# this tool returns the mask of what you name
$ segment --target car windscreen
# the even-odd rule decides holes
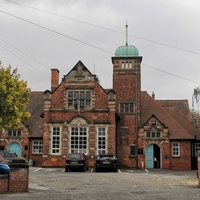
[[[68,159],[81,159],[81,155],[79,154],[69,154]]]

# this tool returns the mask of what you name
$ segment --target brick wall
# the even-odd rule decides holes
[[[8,174],[0,174],[0,193],[11,192],[28,192],[29,174],[29,165],[24,161],[26,160],[17,160],[17,161],[9,164],[10,168],[10,173]],[[23,163],[18,163],[21,162]]]
[[[28,192],[29,174],[29,168],[28,164],[24,163],[11,163],[10,166],[9,183],[9,191],[12,192]]]
[[[5,175],[4,174],[0,175],[0,193],[3,193],[8,191],[8,181],[9,175]]]
[[[121,167],[137,167],[137,157],[130,155],[130,149],[132,145],[136,145],[137,141],[137,137],[136,132],[137,126],[140,122],[140,115],[136,115],[140,113],[141,92],[140,73],[140,69],[141,57],[136,57],[132,58],[128,57],[126,58],[116,57],[112,57],[113,69],[113,88],[116,93],[116,110],[120,117],[120,121],[117,126],[117,155],[120,168]],[[120,113],[119,108],[121,103],[134,103],[134,113]],[[122,62],[126,63],[127,62],[132,62],[132,67],[128,68],[122,67]],[[126,128],[127,130],[126,134],[126,138],[122,138],[122,128]]]
[[[179,157],[175,157],[171,156],[170,163],[170,169],[189,170],[191,169],[191,151],[188,150],[191,149],[191,142],[189,141],[181,141],[179,142],[180,144],[180,155]]]

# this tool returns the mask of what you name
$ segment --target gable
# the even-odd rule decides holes
[[[158,124],[163,127],[166,127],[165,124],[163,124],[153,113],[151,117],[150,115],[150,118],[145,122],[145,126],[147,124],[152,124],[153,125]]]
[[[64,79],[70,81],[76,81],[85,80],[83,81],[90,80],[95,80],[96,76],[92,75],[92,74],[85,66],[80,60],[72,69],[68,74],[64,76]]]
[[[193,133],[189,130],[188,130],[184,127],[176,120],[178,119],[172,118],[174,117],[158,103],[150,96],[149,96],[147,92],[141,92],[141,124],[143,124],[153,115],[155,115],[161,122],[167,126],[170,133],[170,139],[194,139]]]

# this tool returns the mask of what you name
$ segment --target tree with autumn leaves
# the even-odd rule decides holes
[[[26,111],[26,106],[29,100],[29,96],[30,90],[31,89],[27,88],[27,84],[24,80],[20,80],[20,76],[17,72],[17,69],[12,70],[11,66],[4,68],[0,65],[0,130],[3,129],[17,129],[20,124],[25,121],[30,117],[30,113]]]

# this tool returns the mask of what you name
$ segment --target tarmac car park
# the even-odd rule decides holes
[[[52,199],[58,199],[62,200],[66,199],[99,200],[104,199],[127,200],[131,200],[135,199],[140,200],[146,199],[153,200],[157,199],[174,200],[180,199],[187,200],[199,200],[200,196],[199,188],[197,186],[196,170],[192,171],[158,170],[125,169],[119,169],[118,173],[108,172],[96,173],[93,167],[84,173],[80,171],[65,173],[65,168],[47,168],[29,167],[29,192],[24,194],[9,194],[1,195],[2,198],[20,200],[30,199],[34,200],[41,199],[45,200]]]

